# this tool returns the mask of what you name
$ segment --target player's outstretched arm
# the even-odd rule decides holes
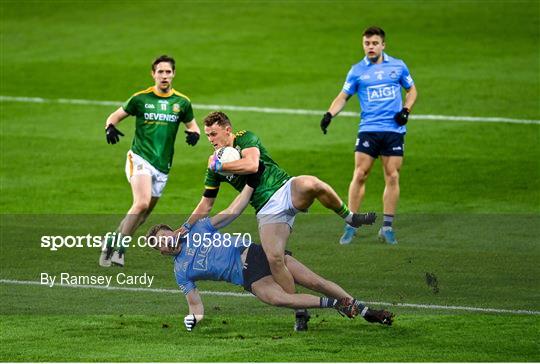
[[[188,220],[178,229],[174,231],[174,235],[177,236],[179,235],[182,236],[189,232],[189,228],[199,220],[209,215],[210,211],[211,211],[215,201],[215,198],[212,198],[203,196],[197,206],[193,211]]]
[[[242,191],[228,207],[224,210],[214,216],[210,220],[211,224],[217,229],[220,229],[228,225],[234,221],[245,209],[248,205],[254,189],[246,184]]]
[[[188,331],[192,331],[195,326],[203,319],[204,315],[204,307],[199,293],[197,289],[195,288],[186,295],[186,299],[189,307],[189,314],[184,317],[184,322],[185,326]]]
[[[246,184],[241,192],[229,206],[229,207],[211,218],[211,224],[217,229],[227,226],[231,223],[244,211],[248,204],[254,191],[259,185],[265,170],[265,166],[263,162],[259,162],[259,164],[257,172],[247,176],[246,180]]]
[[[332,119],[333,118],[342,111],[345,106],[351,95],[341,91],[333,101],[327,113],[325,113],[320,123],[321,129],[325,135]]]

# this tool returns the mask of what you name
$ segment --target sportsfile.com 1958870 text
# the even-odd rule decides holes
[[[94,236],[90,234],[84,235],[69,235],[65,236],[53,235],[46,235],[41,237],[41,248],[47,248],[51,251],[56,251],[62,248],[100,248],[109,241],[113,247],[147,247],[154,248],[159,246],[165,238],[164,243],[169,246],[175,246],[180,239],[180,236],[168,236],[158,237],[152,236],[148,237],[142,236],[138,237],[135,241],[131,236],[126,236],[113,232],[109,232],[104,235]],[[196,248],[200,246],[207,247],[212,246],[217,247],[221,246],[226,247],[230,247],[249,246],[252,240],[250,233],[225,233],[221,234],[217,233],[193,233],[184,236],[187,246]]]

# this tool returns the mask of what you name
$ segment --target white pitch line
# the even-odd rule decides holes
[[[88,285],[68,284],[55,283],[54,286],[57,286],[69,288],[98,289],[102,290],[123,291],[141,292],[160,293],[170,293],[177,294],[182,292],[178,289],[147,288],[122,287],[114,286]],[[208,291],[199,291],[199,293],[206,295],[223,296],[246,297],[255,297],[250,294],[230,292]],[[27,281],[4,279],[0,279],[0,283],[6,284],[25,285],[36,285],[50,287],[37,281]]]
[[[279,108],[226,105],[193,104],[193,107],[204,110],[222,110],[248,112],[252,112],[274,114],[314,115],[320,116],[327,111],[301,109]],[[416,120],[449,121],[482,122],[525,124],[540,124],[540,120],[493,117],[452,116],[444,115],[427,115],[413,114],[410,118]],[[49,103],[65,104],[86,105],[111,106],[119,106],[124,103],[121,101],[88,100],[82,99],[67,99],[63,98],[57,99],[49,99],[38,97],[0,96],[0,101],[5,102]],[[339,116],[358,118],[358,112],[341,112]]]
[[[455,310],[475,312],[500,313],[532,315],[540,315],[540,311],[528,310],[497,309],[493,308],[487,308],[460,306],[453,306],[405,303],[371,302],[365,302],[370,305],[391,306],[443,310]],[[120,287],[114,286],[84,285],[79,285],[55,284],[55,286],[71,288],[96,289],[118,291],[146,292],[155,293],[170,293],[177,294],[182,292],[178,289],[144,288]],[[250,294],[232,292],[210,291],[199,291],[200,294],[206,295],[221,296],[244,297],[256,297]],[[0,279],[0,284],[29,285],[34,285],[48,287],[37,281],[28,281],[4,279]]]

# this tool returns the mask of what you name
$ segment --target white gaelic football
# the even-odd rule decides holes
[[[215,154],[221,163],[233,162],[234,161],[241,159],[241,156],[239,152],[236,148],[230,147],[223,147],[215,151]],[[234,174],[229,172],[222,172],[224,171],[218,173],[224,176],[231,176]]]

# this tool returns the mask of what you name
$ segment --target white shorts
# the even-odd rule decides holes
[[[264,225],[268,224],[283,223],[287,223],[292,230],[296,214],[300,212],[308,212],[306,211],[300,210],[294,207],[292,201],[292,195],[291,186],[295,176],[286,182],[281,188],[274,193],[270,199],[259,211],[256,216],[257,218],[259,228]]]
[[[163,173],[158,170],[144,159],[140,156],[136,154],[129,150],[127,154],[126,165],[125,170],[127,179],[131,184],[131,177],[138,175],[149,175],[152,179],[152,197],[160,197],[168,179],[168,175]]]

